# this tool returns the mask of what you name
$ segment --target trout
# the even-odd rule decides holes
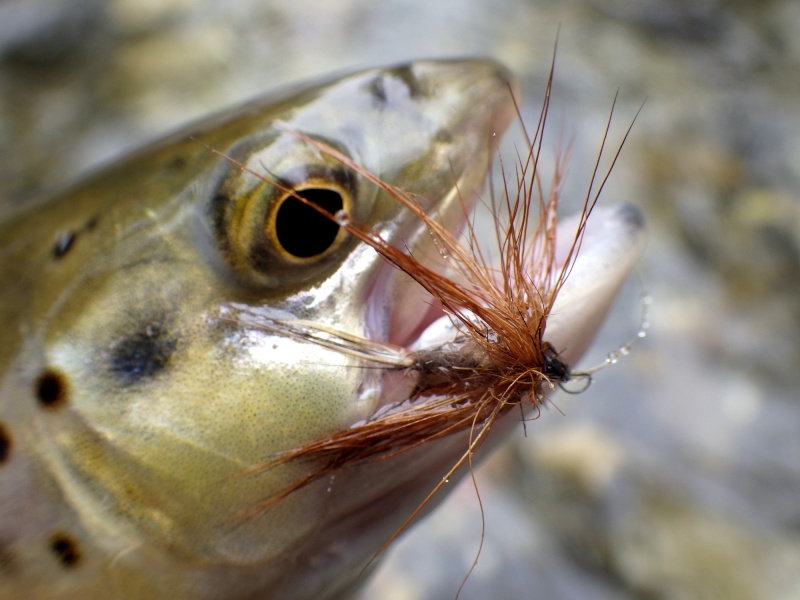
[[[567,379],[641,250],[644,225],[635,207],[620,205],[595,210],[591,193],[580,216],[555,225],[559,181],[550,195],[540,193],[535,133],[497,207],[507,214],[495,251],[481,253],[470,218],[502,133],[517,116],[518,83],[505,68],[489,60],[417,62],[361,72],[280,91],[190,126],[6,220],[0,227],[2,343],[0,347],[0,598],[336,599],[350,597],[392,537],[446,496],[440,484],[463,474],[486,439],[491,446]]]

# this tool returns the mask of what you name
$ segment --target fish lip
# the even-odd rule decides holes
[[[646,241],[646,230],[644,217],[640,209],[631,203],[622,202],[616,204],[595,208],[587,223],[579,251],[570,270],[569,276],[559,291],[547,320],[544,339],[552,345],[567,364],[574,365],[581,357],[591,343],[624,282],[643,254]],[[566,249],[572,242],[577,225],[576,217],[569,217],[558,225],[556,260],[563,266]]]

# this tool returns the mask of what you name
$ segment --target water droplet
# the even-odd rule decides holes
[[[620,347],[619,352],[622,356],[628,356],[631,352],[631,348],[630,344],[625,344],[624,346]]]
[[[607,356],[607,362],[610,364],[615,364],[618,362],[619,358],[619,353],[617,352],[610,352]]]
[[[339,209],[334,215],[334,219],[337,224],[341,226],[345,226],[349,225],[351,221],[349,213],[343,209]]]

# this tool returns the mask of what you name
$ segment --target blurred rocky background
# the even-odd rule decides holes
[[[584,365],[599,362],[639,329],[643,286],[653,295],[650,335],[627,358],[598,374],[586,394],[554,396],[554,404],[483,465],[477,474],[487,527],[480,559],[461,595],[461,599],[800,599],[800,141],[800,4],[792,0],[380,0],[233,0],[0,0],[0,194],[3,212],[41,192],[59,186],[186,121],[285,83],[340,69],[425,57],[488,55],[503,61],[523,79],[526,119],[535,121],[556,37],[560,32],[548,151],[555,148],[559,131],[574,144],[566,194],[574,206],[585,191],[613,96],[620,89],[611,138],[618,141],[641,103],[647,101],[604,193],[604,201],[628,200],[641,206],[651,235],[639,282],[633,279]],[[475,556],[480,538],[480,512],[473,488],[466,481],[442,508],[388,552],[364,600],[434,600],[453,597]]]

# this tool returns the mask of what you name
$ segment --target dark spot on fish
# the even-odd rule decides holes
[[[81,559],[81,552],[77,543],[68,535],[62,533],[58,533],[50,536],[50,550],[59,561],[64,568],[69,569],[76,567]]]
[[[49,409],[55,408],[67,402],[68,390],[67,382],[65,376],[61,373],[53,369],[45,369],[38,377],[35,384],[35,391],[37,399],[42,406]]]
[[[615,207],[619,220],[632,230],[639,230],[644,228],[644,218],[641,211],[633,205],[624,203],[618,205]]]
[[[409,97],[413,98],[417,98],[424,95],[424,88],[414,72],[414,69],[412,63],[402,64],[388,71],[389,74],[401,81],[405,84],[408,90]]]
[[[76,230],[72,230],[61,233],[54,245],[52,249],[52,254],[55,259],[59,259],[66,255],[69,251],[73,249],[77,240],[79,235],[84,232],[89,232],[94,230],[98,224],[99,218],[95,215],[85,222],[82,228]]]
[[[177,346],[177,339],[162,318],[143,323],[140,329],[115,342],[110,349],[109,368],[122,385],[131,385],[139,382],[143,379],[152,377],[161,371],[168,365],[169,361]]]
[[[228,194],[221,190],[218,190],[213,197],[209,205],[209,214],[217,242],[224,254],[230,251],[230,245],[227,238],[227,219],[233,200]]]
[[[451,132],[447,129],[439,129],[435,134],[433,139],[436,143],[445,144],[451,144],[453,141],[453,136]]]
[[[184,169],[187,165],[187,161],[184,156],[178,155],[168,162],[167,168],[174,171],[180,171]]]
[[[55,259],[60,259],[72,248],[77,234],[71,231],[68,231],[61,234],[56,241],[52,249],[52,254]]]
[[[12,446],[11,436],[4,424],[0,422],[0,464],[5,463],[10,458]]]
[[[10,543],[6,540],[0,540],[0,573],[12,574],[16,572],[18,568],[17,561],[15,554],[10,547]]]
[[[378,105],[382,106],[386,104],[387,100],[387,96],[383,78],[381,75],[375,77],[368,83],[367,88],[369,92]]]
[[[371,79],[366,85],[366,89],[370,94],[378,107],[382,108],[390,102],[392,93],[396,95],[402,93],[400,86],[396,85],[395,82],[402,84],[406,89],[407,96],[413,99],[424,95],[424,90],[421,83],[415,75],[412,64],[406,64],[385,71]]]

